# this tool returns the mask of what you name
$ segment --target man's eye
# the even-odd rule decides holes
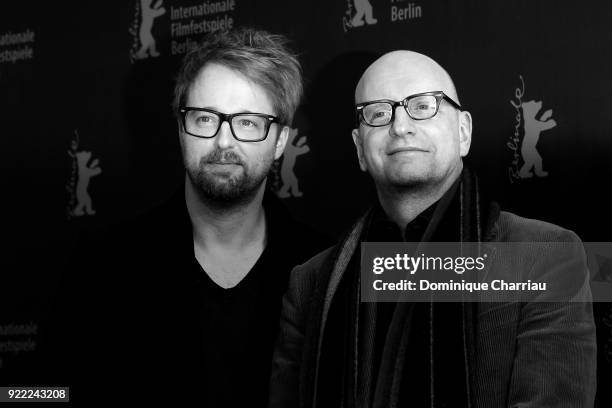
[[[203,115],[196,118],[196,123],[201,124],[208,124],[214,121],[212,117]]]
[[[258,129],[261,125],[255,120],[247,118],[241,118],[238,122],[238,126],[244,129]]]
[[[387,109],[380,109],[382,110],[377,110],[372,113],[372,119],[377,119],[386,118],[391,116],[391,111]]]
[[[384,117],[388,115],[388,111],[376,111],[378,112],[374,112],[373,118],[379,118]]]
[[[422,103],[424,104],[419,104],[415,107],[419,110],[428,110],[430,109],[430,105],[426,103]]]

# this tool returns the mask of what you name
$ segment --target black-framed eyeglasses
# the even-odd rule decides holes
[[[228,121],[232,135],[237,140],[243,142],[258,142],[266,139],[272,123],[280,123],[278,118],[269,114],[245,112],[230,114],[225,114],[211,109],[192,107],[182,107],[178,109],[181,114],[183,129],[187,134],[197,137],[204,138],[212,138],[216,136],[223,122]]]
[[[441,101],[445,100],[452,106],[461,111],[465,110],[461,106],[449,97],[442,91],[434,91],[411,95],[400,101],[384,100],[378,100],[361,103],[356,105],[356,111],[358,122],[369,126],[376,127],[385,126],[393,122],[397,106],[403,106],[408,115],[415,120],[423,120],[432,118],[437,114]]]

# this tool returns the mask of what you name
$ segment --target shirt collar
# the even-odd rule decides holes
[[[374,207],[371,224],[366,236],[367,241],[378,242],[395,242],[399,241],[414,242],[419,242],[432,217],[438,202],[434,203],[414,218],[406,227],[402,233],[400,227],[392,221],[383,209],[378,201]]]

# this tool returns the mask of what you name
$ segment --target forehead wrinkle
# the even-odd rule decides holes
[[[355,103],[378,99],[401,99],[409,95],[398,94],[407,87],[411,89],[416,93],[431,91],[443,91],[450,97],[459,102],[456,90],[450,75],[434,60],[422,54],[410,51],[393,51],[382,56],[367,68],[358,83],[355,92]]]

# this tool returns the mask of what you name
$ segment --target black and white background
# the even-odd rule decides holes
[[[62,269],[74,254],[75,240],[83,229],[92,230],[133,215],[165,200],[184,179],[176,126],[170,107],[174,73],[187,45],[208,31],[225,26],[250,25],[289,36],[305,69],[306,96],[294,122],[294,166],[277,164],[269,182],[296,216],[318,230],[337,237],[371,201],[373,190],[370,180],[359,171],[350,134],[353,124],[353,91],[358,77],[377,54],[396,49],[411,49],[431,56],[447,69],[455,81],[461,102],[473,114],[474,130],[469,162],[504,208],[524,216],[545,220],[575,231],[585,241],[611,241],[612,111],[612,5],[601,1],[562,2],[550,0],[485,1],[467,0],[226,0],[138,0],[107,2],[8,1],[0,4],[0,235],[0,365],[3,377],[18,371],[36,371],[46,322]],[[609,406],[612,394],[607,386],[612,378],[612,304],[595,303],[598,336],[598,406]],[[199,5],[202,16],[184,11]],[[545,173],[532,171],[540,159]],[[531,148],[520,149],[526,137]]]

